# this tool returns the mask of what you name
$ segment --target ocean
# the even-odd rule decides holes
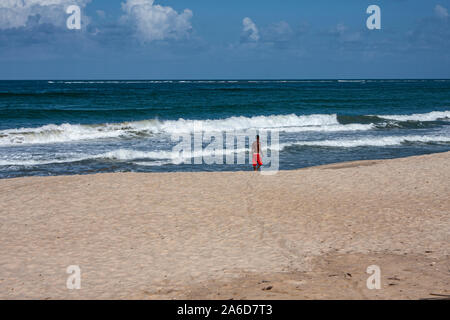
[[[200,126],[207,139],[202,144],[206,151],[210,140],[208,134],[218,136],[232,132],[243,135],[247,132],[278,132],[278,141],[268,146],[267,152],[276,147],[279,152],[279,170],[288,170],[331,163],[356,160],[383,159],[450,151],[450,80],[225,80],[107,81],[0,81],[0,178],[31,176],[86,174],[105,172],[235,171],[252,169],[251,163],[207,163],[193,159],[174,150],[178,136],[189,135]],[[244,147],[232,152],[248,154]],[[195,152],[192,157],[202,156]]]

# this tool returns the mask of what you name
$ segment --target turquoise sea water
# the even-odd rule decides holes
[[[275,130],[279,131],[280,169],[284,170],[329,163],[354,160],[392,158],[446,151],[450,151],[450,80],[265,80],[246,80],[174,81],[0,81],[0,178],[36,175],[85,174],[98,172],[205,171],[251,170],[250,164],[198,164],[173,152],[173,146],[177,144],[173,136],[190,134],[195,126],[201,125],[205,133],[244,132],[248,129],[263,130]]]

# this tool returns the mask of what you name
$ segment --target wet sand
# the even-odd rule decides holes
[[[0,299],[198,299],[396,299],[447,298],[450,293],[450,153],[445,153],[389,160],[375,160],[336,164],[291,171],[282,171],[270,177],[251,172],[183,173],[122,173],[49,177],[31,177],[0,180]],[[377,264],[381,270],[381,290],[368,290],[366,267]],[[68,265],[78,265],[81,269],[81,290],[66,289]]]

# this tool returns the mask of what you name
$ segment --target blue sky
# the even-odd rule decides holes
[[[351,0],[341,1],[325,0],[305,1],[291,0],[269,1],[260,0],[222,1],[200,0],[1,0],[0,5],[0,79],[211,79],[228,78],[232,79],[279,78],[309,79],[320,78],[450,78],[450,0],[370,0]],[[81,30],[67,30],[65,7],[75,3],[82,8]],[[377,4],[381,9],[381,30],[368,30],[366,26],[367,6]]]

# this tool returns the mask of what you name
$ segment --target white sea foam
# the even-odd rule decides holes
[[[336,114],[324,114],[299,116],[292,114],[288,115],[258,116],[252,117],[232,117],[224,119],[206,120],[187,120],[183,119],[160,121],[156,119],[130,122],[94,125],[64,124],[59,125],[51,124],[36,128],[9,129],[0,131],[0,146],[27,144],[37,144],[58,143],[82,140],[92,140],[106,138],[129,137],[141,134],[153,134],[157,133],[174,134],[179,134],[193,132],[198,129],[207,132],[235,131],[251,129],[276,129],[281,131],[285,130],[290,132],[313,131],[369,130],[371,126],[339,125]]]
[[[0,145],[7,146],[7,145],[30,144],[55,143],[65,142],[89,139],[112,138],[121,136],[124,132],[120,129],[120,125],[102,125],[96,126],[82,125],[64,124],[58,125],[50,124],[36,128],[25,128],[4,130],[0,131]]]
[[[440,119],[450,119],[450,111],[434,111],[432,112],[420,114],[402,115],[378,115],[379,118],[394,120],[401,121],[434,121]]]
[[[280,115],[245,117],[232,117],[223,119],[191,120],[187,119],[169,120],[162,121],[155,119],[130,122],[91,125],[75,124],[63,124],[59,125],[51,124],[35,128],[6,129],[0,131],[0,146],[10,146],[24,144],[39,144],[60,143],[83,140],[90,140],[125,137],[133,137],[138,135],[163,134],[167,135],[188,133],[196,131],[212,132],[233,131],[244,131],[249,129],[274,130],[293,133],[298,132],[315,132],[361,131],[375,129],[374,124],[339,124],[336,114],[325,114],[299,115],[292,114],[288,115]],[[381,115],[382,118],[401,121],[413,120],[418,121],[433,121],[439,119],[450,119],[450,111],[434,111],[426,114],[398,115]]]
[[[249,150],[245,148],[236,149],[232,148],[233,149],[225,149],[220,152],[220,151],[204,149],[200,150],[196,150],[191,152],[178,152],[170,150],[148,151],[141,151],[129,149],[120,149],[97,155],[91,157],[97,159],[101,158],[125,161],[142,159],[163,160],[168,160],[172,163],[178,164],[188,159],[200,157],[207,157],[217,155],[226,155],[238,153],[242,153]],[[268,148],[263,148],[263,150]]]
[[[174,121],[165,121],[156,123],[152,123],[152,129],[169,133],[179,133],[192,132],[200,128],[206,132],[215,132],[252,129],[275,129],[282,130],[285,128],[322,126],[335,125],[339,124],[336,114],[320,114],[299,116],[294,114],[288,115],[257,116],[253,117],[232,117],[224,119],[210,120],[187,120],[181,119]],[[136,123],[143,128],[147,126],[147,122]]]
[[[80,155],[82,154],[72,157],[68,157],[64,159],[43,159],[39,160],[35,159],[0,159],[0,166],[33,166],[50,164],[67,163],[76,162],[95,158],[95,156],[83,155]]]
[[[329,140],[307,141],[298,141],[289,143],[285,143],[281,145],[281,150],[288,147],[297,145],[300,146],[315,146],[338,147],[343,147],[347,148],[365,146],[374,146],[378,147],[398,145],[409,142],[422,142],[427,143],[434,142],[438,143],[441,142],[446,143],[450,142],[450,137],[446,136],[423,136],[414,135],[410,136],[393,136],[367,137],[355,139],[341,139]]]
[[[356,131],[360,131],[371,130],[377,127],[373,124],[348,124],[344,125],[340,124],[336,124],[332,125],[321,126],[299,127],[282,128],[280,131],[291,133],[296,132],[306,132],[310,131],[321,132],[335,132]]]
[[[121,161],[142,159],[161,160],[170,160],[170,162],[179,160],[180,156],[173,152],[161,150],[162,151],[143,151],[128,149],[119,149],[99,154],[67,154],[64,159],[52,158],[54,159],[22,159],[15,157],[8,159],[0,159],[0,166],[32,166],[50,164],[66,163],[77,162],[87,160],[104,159],[117,160]]]
[[[137,162],[133,162],[133,164],[141,166],[161,166],[169,164],[173,164],[174,163],[170,160],[156,160],[158,161],[153,161]]]
[[[171,150],[161,150],[145,151],[129,149],[118,149],[98,154],[67,154],[66,158],[40,159],[22,159],[15,157],[8,159],[0,159],[0,166],[32,166],[48,164],[52,164],[76,162],[87,160],[97,160],[107,159],[121,161],[133,161],[134,164],[145,166],[159,166],[167,164],[179,164],[186,160],[193,158],[215,156],[245,153],[249,150],[245,148],[236,149],[233,148],[229,149],[225,149],[221,152],[213,150],[206,149],[190,152],[178,152]],[[277,150],[282,151],[288,147],[297,146],[316,146],[346,148],[369,146],[378,147],[400,145],[407,142],[414,143],[420,142],[425,143],[450,143],[450,136],[427,136],[411,135],[409,136],[394,136],[364,137],[353,139],[318,140],[312,141],[296,141],[268,146],[261,146],[265,153],[269,150]]]
[[[186,160],[193,158],[225,155],[241,153],[248,151],[247,147],[238,149],[232,148],[220,151],[205,149],[188,152],[178,152],[170,150],[165,150],[145,151],[129,149],[118,149],[98,154],[86,155],[88,154],[69,154],[63,159],[22,159],[15,157],[8,159],[0,159],[0,166],[32,166],[50,164],[66,163],[84,161],[84,160],[107,159],[121,161],[150,160],[153,161],[138,162],[134,162],[135,164],[144,165],[161,165],[170,163],[177,164],[181,163]],[[267,150],[267,147],[262,146],[262,150]]]
[[[92,156],[92,158],[101,158],[117,160],[125,160],[148,159],[171,159],[176,158],[176,154],[169,150],[167,151],[163,150],[157,151],[142,151],[130,149],[119,149]]]

